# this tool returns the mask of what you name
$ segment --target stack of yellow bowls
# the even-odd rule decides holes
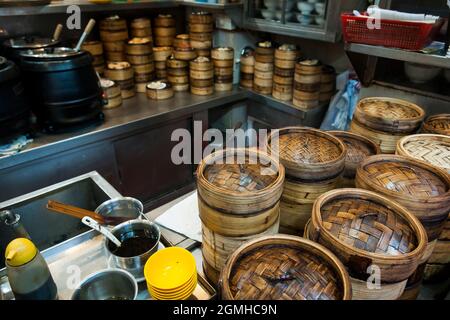
[[[197,285],[197,275],[195,259],[191,253],[185,249],[176,247],[171,247],[160,250],[151,256],[147,261],[144,268],[144,273],[147,284],[148,291],[153,298],[159,300],[186,300],[192,295]]]

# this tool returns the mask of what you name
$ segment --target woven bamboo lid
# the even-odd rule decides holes
[[[279,156],[281,163],[285,166],[287,175],[301,179],[308,180],[319,180],[328,179],[338,176],[344,169],[346,150],[344,143],[337,138],[330,134],[316,129],[301,127],[290,127],[272,131],[267,141],[267,148],[274,157]]]
[[[348,275],[343,265],[330,251],[318,244],[302,238],[290,236],[277,235],[273,236],[262,237],[246,243],[236,250],[229,258],[226,265],[221,274],[220,286],[222,298],[227,300],[351,300],[351,287]]]
[[[233,213],[237,214],[254,212],[271,207],[280,200],[284,179],[284,169],[276,159],[260,151],[245,149],[226,149],[214,153],[208,156],[199,164],[197,177],[198,191],[202,200],[212,207],[228,213]]]
[[[425,111],[418,106],[410,102],[398,99],[381,97],[370,98],[362,99],[358,104],[355,110],[354,119],[358,122],[372,129],[385,132],[398,133],[408,133],[415,132],[420,126],[425,116]]]
[[[450,114],[438,114],[440,115],[435,115],[428,118],[425,122],[423,126],[422,131],[425,133],[429,133],[446,135],[450,135]]]
[[[399,141],[397,147],[397,154],[400,155],[409,157],[426,162],[441,169],[445,170],[450,174],[450,136],[430,134],[421,134],[415,135],[408,136]]]
[[[418,219],[408,211],[393,201],[387,198],[370,191],[359,189],[337,189],[324,194],[318,198],[314,204],[309,230],[309,238],[321,243],[335,253],[348,268],[351,275],[365,281],[369,275],[367,269],[372,263],[381,269],[382,281],[391,282],[396,282],[405,280],[414,272],[427,244],[426,232]]]
[[[343,131],[329,131],[328,133],[332,134],[343,141],[346,146],[347,150],[345,164],[344,176],[350,178],[354,178],[357,168],[362,161],[367,157],[381,153],[380,147],[376,143],[369,139],[363,136],[354,133]]]

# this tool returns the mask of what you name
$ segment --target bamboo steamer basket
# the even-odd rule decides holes
[[[189,64],[189,61],[177,60],[173,55],[166,60],[167,66],[169,68],[175,69],[186,68],[184,69],[188,68]]]
[[[233,60],[234,58],[234,49],[230,47],[216,47],[218,48],[213,48],[211,51],[211,58],[214,60]]]
[[[154,26],[157,27],[174,27],[175,25],[175,20],[171,14],[159,14],[154,20]]]
[[[189,84],[189,76],[174,76],[169,73],[167,79],[168,77],[168,81],[173,85],[177,85],[176,84],[180,85],[185,84]]]
[[[274,55],[275,59],[281,60],[284,61],[295,61],[299,58],[300,54],[296,47],[294,45],[284,44],[279,47],[275,50]],[[295,64],[294,66],[289,66],[288,68],[295,68]]]
[[[190,32],[190,39],[196,41],[212,41],[212,33],[204,32],[202,33]]]
[[[184,83],[180,84],[178,83],[174,83],[176,84],[172,84],[173,90],[176,92],[184,92],[189,91],[190,86],[189,83]]]
[[[406,134],[400,134],[388,133],[371,129],[361,124],[354,118],[351,123],[350,127],[350,131],[356,134],[362,135],[371,140],[377,143],[380,147],[382,153],[387,154],[394,154],[396,150],[397,142],[402,139]]]
[[[197,79],[210,79],[214,77],[213,65],[210,59],[205,57],[199,57],[194,60],[190,62],[190,72],[195,71],[195,75],[198,76]],[[193,75],[191,72],[191,76]]]
[[[155,45],[160,47],[167,46],[172,47],[173,45],[174,36],[164,36],[166,37],[158,36],[160,37],[155,37]]]
[[[205,96],[210,95],[214,93],[214,86],[199,87],[194,85],[191,82],[190,89],[191,93],[195,95]]]
[[[126,51],[128,55],[151,55],[153,52],[152,43],[151,39],[147,37],[148,38],[134,38],[128,41],[127,48],[126,46]]]
[[[198,12],[193,12],[189,17],[189,23],[192,24],[210,24],[214,23],[212,14],[210,12],[200,11]]]
[[[197,171],[197,185],[199,197],[209,206],[225,213],[236,214],[245,214],[254,213],[273,206],[278,202],[281,196],[284,179],[284,167],[280,165],[276,159],[264,153],[253,150],[237,149],[226,149],[228,150],[216,152],[203,159],[199,165]],[[243,174],[242,169],[246,169],[246,185],[239,185],[239,177]],[[233,161],[236,157],[246,164],[225,164]],[[213,164],[221,161],[226,163],[224,164]],[[265,175],[259,175],[262,169]]]
[[[115,80],[115,82],[119,85],[121,89],[121,93],[122,99],[127,99],[132,97],[135,96],[136,93],[134,80],[132,77],[131,79],[123,80]]]
[[[423,109],[416,105],[407,101],[391,98],[376,97],[372,98],[367,98],[360,101],[355,109],[354,118],[358,123],[370,129],[394,134],[405,133],[407,134],[416,132],[422,124],[425,116],[425,112]]]
[[[150,19],[146,18],[137,18],[132,20],[130,24],[131,28],[131,36],[134,37],[152,37],[151,27],[151,23]]]
[[[128,32],[125,28],[125,30],[113,31],[104,31],[100,30],[99,35],[100,33],[100,39],[105,42],[111,42],[122,41],[126,41],[128,38]]]
[[[174,55],[175,59],[185,61],[189,61],[194,60],[197,56],[197,54],[195,50],[194,49],[186,50],[181,50],[175,49],[174,51]]]
[[[104,109],[110,109],[118,107],[123,104],[122,103],[122,99],[120,86],[118,84],[111,80],[105,79],[101,79],[101,86],[103,90],[106,100],[108,101],[106,105],[103,106]]]
[[[189,31],[195,33],[200,33],[204,32],[211,33],[213,30],[213,25],[212,23],[204,24],[194,23],[190,23],[189,26]]]
[[[191,47],[190,43],[190,39],[189,34],[180,34],[175,37],[173,45],[176,50],[178,49],[182,50],[185,49],[189,50],[193,48]]]
[[[303,60],[298,62],[295,66],[294,85],[294,89],[292,102],[297,108],[310,109],[317,108],[319,105],[322,70],[322,64],[317,60]]]
[[[121,61],[123,62],[112,62],[107,64],[107,67],[105,71],[105,75],[108,79],[113,80],[128,80],[133,78],[134,74],[131,64],[125,61]]]
[[[348,268],[354,290],[354,299],[396,299],[401,296],[408,278],[414,273],[425,250],[427,243],[426,232],[418,219],[405,208],[388,198],[367,190],[357,189],[339,189],[324,194],[318,198],[314,204],[312,218],[308,230],[308,237],[330,249]],[[372,290],[367,287],[366,281],[371,279],[367,268],[372,265],[378,267],[381,284],[381,290]],[[392,285],[386,287],[385,283]]]
[[[152,63],[153,61],[153,56],[148,54],[146,55],[127,55],[127,60],[130,64],[135,65],[139,65]]]
[[[336,177],[340,175],[344,169],[345,164],[346,148],[342,141],[330,134],[316,129],[304,127],[288,127],[272,131],[267,140],[267,146],[269,153],[275,156],[279,156],[281,162],[286,170],[286,175],[304,180],[315,181],[324,180]]]
[[[311,216],[312,206],[316,198],[326,192],[334,189],[338,186],[339,178],[344,170],[346,151],[344,143],[330,134],[311,128],[304,128],[290,127],[272,131],[267,140],[267,149],[273,156],[278,157],[286,170],[286,178],[281,199],[281,219],[280,224],[284,232],[291,234],[298,234],[303,231],[306,223]]]
[[[276,75],[280,77],[285,77],[294,78],[295,74],[295,69],[283,69],[276,67],[274,67],[274,75]]]
[[[157,61],[153,62],[155,63],[155,68],[158,72],[158,70],[166,71],[167,68],[166,61]]]
[[[369,139],[368,139],[363,136],[348,132],[344,131],[329,131],[329,133],[342,140],[342,141],[346,146],[347,150],[345,162],[345,168],[339,184],[340,187],[355,187],[355,179],[357,167],[359,166],[364,159],[370,156],[380,154],[381,150],[377,144]]]
[[[195,49],[196,49],[197,52],[204,53],[201,55],[206,56],[210,56],[210,49],[212,45],[212,40],[199,41],[197,40],[191,39],[190,42],[190,46]]]
[[[155,28],[154,29],[155,37],[155,41],[159,38],[163,38],[168,37],[172,38],[171,45],[173,44],[175,37],[176,33],[176,29],[175,28],[163,27],[157,27]],[[162,46],[158,44],[156,44],[159,46]]]
[[[114,31],[127,29],[127,25],[126,20],[116,15],[105,18],[99,22],[99,29],[101,30]]]
[[[352,296],[352,290],[348,274],[343,265],[334,254],[322,246],[311,241],[297,237],[277,235],[255,239],[244,244],[235,251],[230,257],[220,276],[219,289],[221,300],[350,300]]]
[[[114,41],[112,42],[104,41],[102,42],[105,53],[106,52],[112,53],[110,52],[125,52],[127,42],[125,41]]]
[[[422,128],[422,132],[424,133],[437,134],[450,136],[450,114],[438,114],[440,115],[435,115],[428,118],[424,123]]]
[[[161,62],[166,62],[167,59],[172,55],[173,51],[173,47],[154,47],[153,50],[154,57],[154,61]]]
[[[248,49],[244,51],[240,58],[240,86],[246,88],[251,89],[253,88],[254,74],[255,57],[254,56],[255,52],[252,48],[248,48]]]
[[[119,62],[126,61],[126,56],[125,52],[110,52],[106,51],[105,54],[107,62]]]
[[[429,242],[433,241],[438,238],[450,211],[450,176],[444,171],[430,165],[424,162],[401,156],[391,155],[377,155],[365,159],[357,170],[355,182],[357,187],[374,191],[386,196],[402,205],[414,214],[423,224],[427,231]]]
[[[274,58],[275,50],[272,43],[269,41],[263,41],[257,43],[255,51],[255,61],[263,63],[274,63]]]
[[[450,174],[450,136],[431,134],[419,134],[405,137],[398,142],[397,147],[396,154],[412,158],[429,163],[429,164],[446,171]]]
[[[153,62],[151,63],[139,65],[132,65],[133,69],[135,73],[148,74],[153,73],[155,68]]]
[[[220,77],[232,77],[233,75],[233,68],[214,68],[214,75]]]
[[[134,78],[135,82],[139,83],[148,82],[154,79],[154,73],[140,73],[134,72]]]
[[[98,41],[86,41],[88,42],[84,42],[82,46],[82,49],[89,52],[93,56],[99,56],[103,55],[103,47],[102,42]]]
[[[229,83],[221,83],[215,82],[214,85],[214,90],[218,92],[221,92],[232,91],[233,87],[233,83],[227,82]]]
[[[170,83],[163,81],[157,81],[149,83],[146,86],[146,93],[148,98],[154,100],[162,100],[172,98],[174,95],[174,91]]]

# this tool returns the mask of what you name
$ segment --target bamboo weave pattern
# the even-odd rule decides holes
[[[393,120],[398,119],[406,119],[416,117],[420,115],[417,111],[406,105],[399,104],[394,102],[387,101],[383,101],[369,101],[366,103],[364,103],[360,106],[362,111],[372,116]]]
[[[450,143],[446,143],[443,141],[437,141],[428,139],[426,140],[409,140],[402,146],[408,153],[408,155],[417,159],[425,161],[436,166],[450,170]]]

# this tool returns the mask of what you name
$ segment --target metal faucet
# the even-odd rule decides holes
[[[12,228],[14,232],[16,237],[25,238],[31,239],[30,236],[24,227],[20,220],[22,220],[21,219],[20,215],[16,214],[9,210],[2,210],[4,211],[0,211],[0,222],[4,223],[8,226]]]

